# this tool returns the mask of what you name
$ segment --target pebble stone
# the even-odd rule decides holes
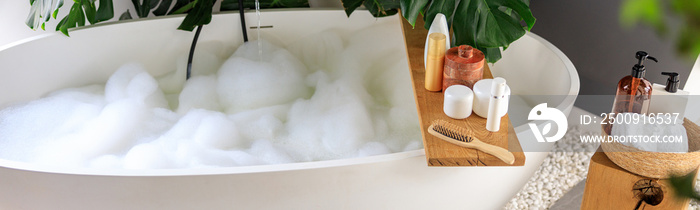
[[[579,135],[596,135],[598,134],[587,132],[583,132],[579,126],[570,126],[567,133],[563,139],[555,143],[553,150],[545,159],[543,163],[526,185],[508,202],[504,208],[508,210],[515,209],[548,209],[566,193],[570,190],[577,184],[586,178],[591,157],[600,144],[581,143],[579,139]],[[691,201],[688,210],[700,210],[700,202],[696,201]],[[695,189],[700,189],[700,179],[697,179]]]

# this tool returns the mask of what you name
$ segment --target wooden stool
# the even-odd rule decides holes
[[[584,192],[581,209],[643,209],[647,210],[662,209],[687,209],[690,199],[686,198],[682,199],[678,198],[671,187],[670,182],[666,179],[658,179],[645,177],[631,173],[613,163],[599,148],[591,159],[589,170]],[[697,170],[695,174],[697,177]]]

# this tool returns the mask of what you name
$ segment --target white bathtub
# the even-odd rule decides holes
[[[526,164],[521,167],[451,167],[447,168],[427,167],[423,149],[406,152],[360,158],[300,163],[227,168],[157,170],[118,170],[53,168],[0,159],[0,209],[499,209],[528,181],[546,156],[547,152],[526,152]],[[11,44],[0,48],[0,109],[14,102],[35,99],[53,90],[105,81],[122,63],[137,58],[155,75],[161,75],[174,65],[174,59],[161,51],[186,50],[189,46],[193,33],[175,30],[183,17],[178,16],[91,27],[71,32],[71,38],[58,34],[42,35]],[[492,67],[493,75],[506,77],[515,94],[540,94],[569,95],[562,100],[550,105],[569,112],[578,93],[579,83],[577,72],[567,57],[552,45],[536,35],[529,33],[506,51],[502,60]],[[360,11],[347,18],[343,11],[323,11],[319,10],[291,11],[265,11],[262,25],[273,25],[268,33],[291,40],[332,27],[342,27],[349,31],[386,21],[395,22],[396,31],[400,30],[398,16],[375,19],[366,12]],[[200,41],[221,40],[235,47],[242,42],[237,13],[215,15],[211,24],[204,28]],[[514,125],[521,141],[535,141],[523,120]],[[524,79],[549,74],[554,80],[550,83],[517,82],[515,78]],[[248,27],[255,22],[253,12],[246,15]],[[255,30],[249,30],[250,38],[255,39]],[[542,145],[547,149],[552,147],[551,143]]]

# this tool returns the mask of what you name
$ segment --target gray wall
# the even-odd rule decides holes
[[[647,51],[651,55],[659,59],[659,63],[645,62],[646,70],[646,78],[653,83],[665,84],[666,77],[660,74],[663,71],[674,71],[681,74],[681,88],[684,85],[694,61],[686,60],[675,53],[674,40],[675,34],[669,34],[662,39],[649,27],[641,25],[631,28],[623,28],[619,22],[620,0],[531,0],[531,9],[537,21],[532,31],[546,39],[556,46],[566,54],[577,68],[581,82],[580,95],[614,95],[617,83],[622,77],[630,74],[632,66],[636,63],[635,52],[639,50]],[[609,112],[613,101],[591,101],[577,100],[576,106],[595,113]],[[676,29],[679,22],[675,20]]]

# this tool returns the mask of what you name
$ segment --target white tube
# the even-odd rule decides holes
[[[492,82],[491,95],[487,117],[486,128],[488,131],[495,132],[499,131],[500,128],[501,116],[498,114],[506,111],[504,110],[498,110],[504,107],[500,104],[507,102],[505,100],[506,84],[506,80],[500,77],[496,77]]]

